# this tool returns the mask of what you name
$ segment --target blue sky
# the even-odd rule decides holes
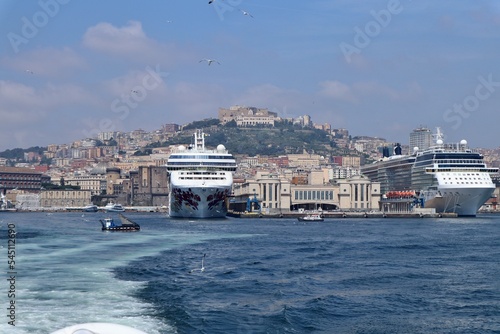
[[[239,105],[267,108],[286,118],[309,114],[315,123],[329,123],[335,128],[347,128],[352,135],[370,135],[407,143],[410,130],[422,125],[432,128],[440,126],[449,142],[466,138],[472,147],[499,148],[498,126],[500,119],[500,1],[470,1],[390,0],[386,1],[322,0],[297,1],[293,0],[216,0],[210,5],[207,0],[96,1],[62,0],[19,1],[3,0],[0,4],[0,149],[67,143],[105,131],[156,130],[166,123],[184,124],[191,121],[217,116],[218,108]],[[200,62],[204,58],[217,60],[220,64]]]

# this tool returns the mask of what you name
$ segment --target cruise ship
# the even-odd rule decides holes
[[[169,175],[169,216],[177,218],[216,218],[225,217],[227,212],[227,200],[231,193],[233,178],[233,173],[237,167],[235,159],[221,143],[215,150],[205,149],[205,135],[200,129],[194,133],[194,142],[188,147],[181,145],[169,157],[166,165]]]
[[[474,151],[467,146],[467,141],[463,140],[456,144],[444,144],[443,135],[438,127],[437,132],[434,136],[435,141],[433,146],[421,151],[416,146],[411,155],[401,155],[401,149],[396,146],[394,155],[361,167],[361,173],[369,178],[374,182],[380,182],[382,194],[398,192],[411,193],[415,198],[415,205],[427,208],[434,208],[437,213],[455,213],[459,216],[475,216],[478,210],[492,195],[495,189],[495,185],[492,181],[491,175],[498,173],[498,168],[488,168],[483,160],[483,156],[479,153]]]

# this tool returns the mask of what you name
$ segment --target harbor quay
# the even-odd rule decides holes
[[[348,211],[344,212],[338,211],[340,212],[324,212],[320,213],[321,217],[326,219],[330,218],[334,219],[355,218],[455,218],[459,216],[455,213],[439,213],[405,212],[407,213],[399,212],[391,212],[387,213],[381,212],[350,212]],[[296,219],[307,214],[307,213],[292,212],[280,213],[246,212],[234,212],[230,211],[227,215],[228,217],[241,218],[292,218]]]

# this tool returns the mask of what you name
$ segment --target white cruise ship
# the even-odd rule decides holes
[[[209,150],[205,148],[205,134],[198,129],[194,135],[194,143],[187,147],[181,145],[169,156],[166,167],[169,173],[169,217],[188,218],[214,218],[225,217],[227,212],[227,200],[231,193],[233,178],[233,173],[236,169],[236,162],[233,156],[227,152],[226,148],[221,144],[217,146],[216,150]]]
[[[487,168],[482,155],[468,148],[467,141],[463,140],[456,144],[444,144],[442,134],[439,127],[435,136],[435,145],[421,152],[415,147],[413,155],[397,155],[362,167],[360,172],[375,182],[381,182],[381,193],[408,191],[415,195],[415,203],[425,208],[434,208],[437,213],[456,213],[460,216],[475,216],[478,210],[491,196],[496,187],[490,175],[498,173],[498,168]]]

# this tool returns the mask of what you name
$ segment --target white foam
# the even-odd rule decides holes
[[[140,329],[149,334],[176,332],[174,328],[154,317],[153,306],[133,297],[134,292],[143,287],[147,282],[126,281],[115,279],[112,273],[112,268],[126,264],[130,261],[145,256],[153,255],[167,249],[167,236],[139,233],[130,236],[118,235],[100,236],[95,241],[85,237],[66,236],[50,238],[25,239],[17,244],[16,255],[17,276],[16,281],[16,326],[12,327],[4,321],[0,324],[0,333],[26,334],[31,333],[50,333],[61,328],[77,324],[93,322],[114,323]]]

